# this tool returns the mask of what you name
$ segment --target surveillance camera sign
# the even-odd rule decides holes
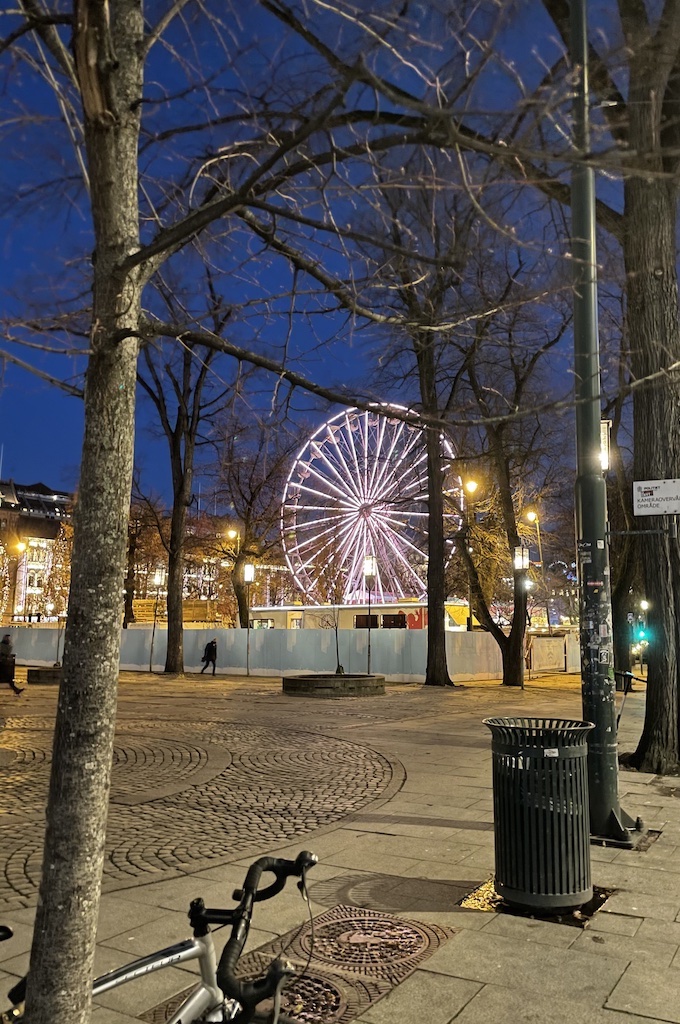
[[[674,479],[666,480],[638,481],[633,482],[633,510],[635,516],[652,515],[666,515],[680,513],[680,480]]]

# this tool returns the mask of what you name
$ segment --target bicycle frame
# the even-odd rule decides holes
[[[258,1005],[269,998],[278,1000],[281,989],[290,975],[295,973],[290,964],[275,958],[262,976],[247,980],[237,977],[235,970],[248,936],[254,903],[271,898],[282,891],[289,876],[301,879],[298,886],[306,899],[306,871],[317,863],[318,857],[307,851],[302,851],[294,861],[264,856],[250,864],[242,889],[234,890],[233,899],[240,901],[234,909],[206,908],[202,899],[198,898],[191,901],[188,917],[193,931],[192,937],[130,962],[99,977],[93,982],[93,998],[136,980],[150,973],[193,960],[199,960],[200,980],[165,1024],[191,1024],[195,1021],[220,1023],[237,1018],[251,1020]],[[19,980],[8,993],[14,1007],[0,1017],[2,1024],[15,1024],[22,1016],[28,977]],[[218,966],[210,924],[220,926],[231,925],[231,934],[224,948]],[[275,874],[275,881],[257,892],[261,876],[266,871]],[[0,926],[0,940],[11,937],[11,929]]]
[[[205,936],[184,940],[122,966],[96,979],[93,985],[93,998],[156,971],[195,959],[199,961],[201,980],[166,1024],[188,1024],[204,1016],[206,1020],[223,1021],[224,997],[216,982],[216,958],[212,935],[209,931]],[[226,1020],[230,1020],[237,1010],[237,1004],[233,1004],[233,1013],[229,1013],[231,1001],[227,1006]]]

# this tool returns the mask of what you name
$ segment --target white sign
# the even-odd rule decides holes
[[[635,516],[648,515],[664,515],[680,513],[680,480],[674,479],[667,480],[633,481],[633,510]]]

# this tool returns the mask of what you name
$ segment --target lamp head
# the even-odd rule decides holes
[[[373,554],[365,556],[363,566],[363,575],[367,580],[376,578],[377,572],[377,559]]]

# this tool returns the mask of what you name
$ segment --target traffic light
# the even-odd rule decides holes
[[[635,625],[633,631],[634,642],[646,646],[651,642],[653,636],[652,631],[644,618],[640,616]]]

